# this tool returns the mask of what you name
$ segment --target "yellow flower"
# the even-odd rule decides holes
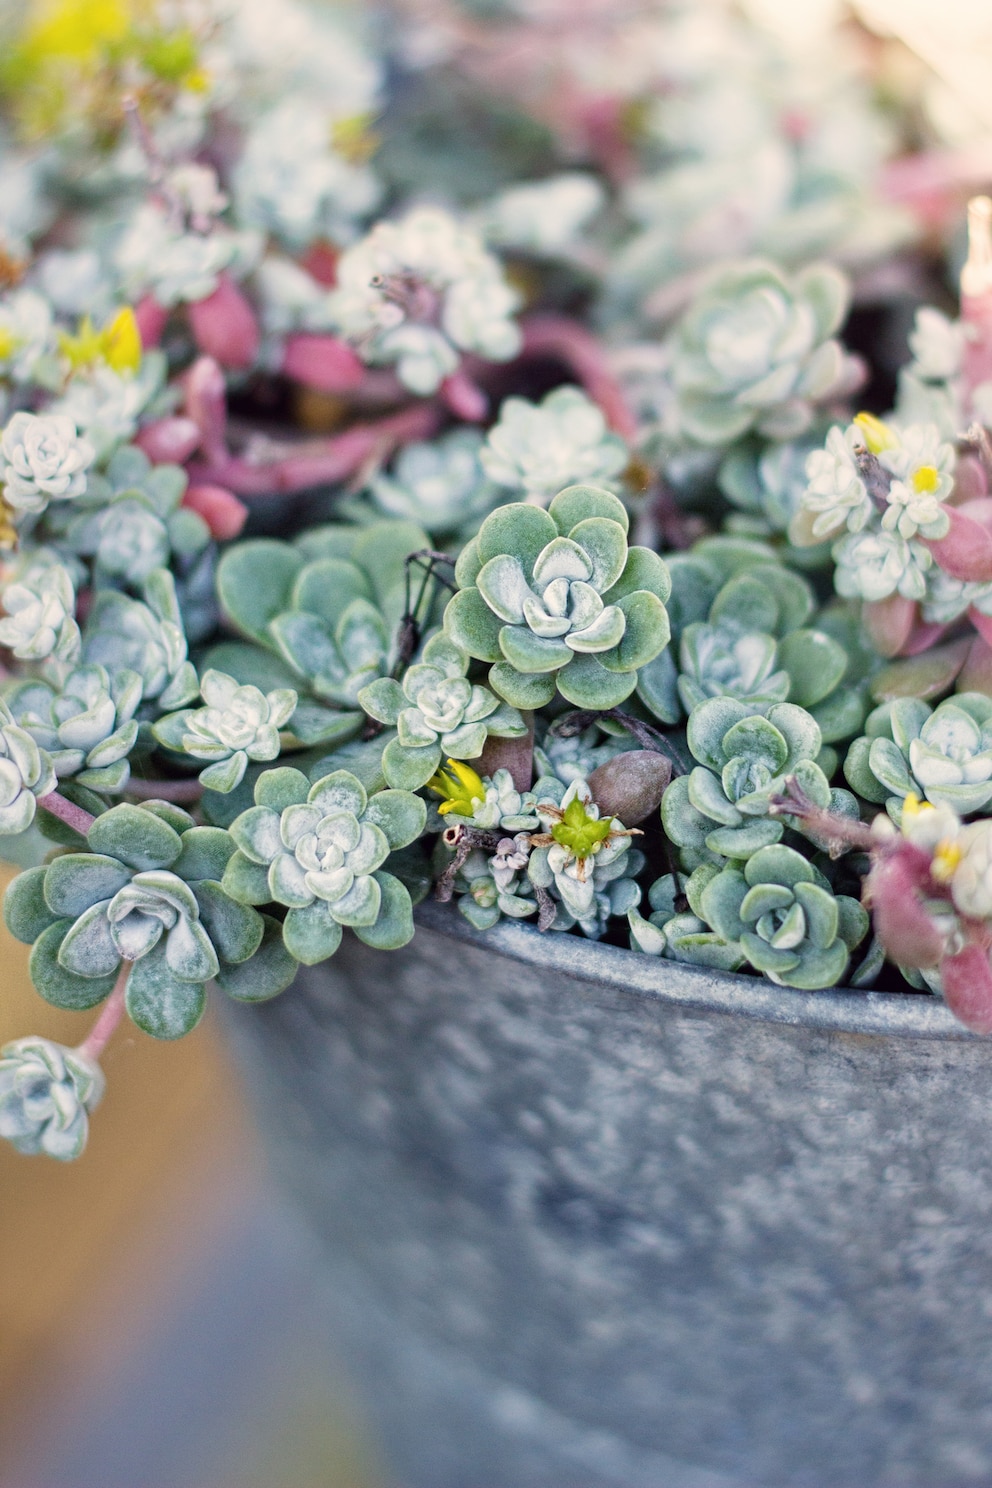
[[[859,412],[853,421],[861,431],[867,447],[871,453],[877,456],[887,450],[897,448],[899,441],[893,430],[879,418],[867,412]]]
[[[446,769],[439,770],[427,783],[427,788],[444,799],[438,808],[440,814],[445,815],[452,812],[468,817],[473,816],[477,804],[485,801],[486,789],[482,778],[464,762],[448,759]]]
[[[34,6],[34,20],[29,22],[22,36],[19,50],[25,62],[39,65],[50,59],[58,57],[86,63],[95,60],[103,53],[122,44],[131,29],[132,17],[125,0],[57,0],[54,4]]]
[[[923,465],[916,469],[911,476],[911,484],[914,490],[919,494],[936,492],[939,488],[941,483],[941,473],[932,465]]]
[[[101,362],[118,372],[137,372],[141,362],[142,348],[139,330],[133,310],[129,306],[120,310],[100,330],[96,330],[89,315],[82,320],[74,337],[62,332],[59,338],[60,350],[74,372]]]
[[[376,151],[379,145],[379,137],[371,129],[371,115],[358,115],[346,119],[338,120],[331,128],[331,142],[334,149],[346,160],[355,165],[365,164]]]

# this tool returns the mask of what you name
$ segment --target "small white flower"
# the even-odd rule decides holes
[[[807,486],[801,498],[802,508],[816,514],[812,527],[812,535],[820,541],[835,536],[845,528],[852,533],[861,532],[872,513],[872,502],[857,463],[856,450],[864,448],[864,438],[860,429],[853,423],[845,429],[835,426],[828,433],[825,448],[811,451],[806,460]]]
[[[511,318],[520,297],[504,280],[499,262],[485,250],[479,237],[449,214],[434,208],[419,208],[398,222],[384,221],[342,255],[338,265],[338,285],[330,300],[339,333],[355,341],[366,361],[396,364],[398,376],[414,392],[428,396],[457,368],[460,352],[469,351],[494,361],[510,360],[522,344],[519,329]]]
[[[87,485],[86,472],[96,455],[90,441],[80,436],[72,419],[60,414],[40,416],[18,411],[10,420],[0,440],[0,478],[3,482],[5,499],[17,512],[39,514],[45,510],[50,501],[69,500],[84,493]]]
[[[971,918],[986,920],[992,918],[992,820],[982,819],[961,828],[955,844],[962,854],[953,870],[950,882],[953,901],[960,913]]]
[[[5,616],[0,621],[0,643],[11,649],[16,657],[27,660],[43,660],[54,655],[65,662],[77,660],[80,650],[80,633],[75,620],[75,594],[71,576],[62,564],[53,564],[31,576],[30,581],[10,584],[3,590],[2,601]]]
[[[239,271],[252,265],[260,253],[261,241],[255,233],[236,233],[217,227],[205,234],[184,231],[171,221],[164,209],[153,203],[144,203],[136,212],[117,244],[113,258],[125,295],[133,301],[151,292],[160,305],[170,307],[183,302],[196,302],[209,296],[217,288],[220,274],[229,269]]]
[[[503,891],[509,889],[516,874],[527,866],[531,848],[531,836],[525,832],[518,832],[511,838],[500,839],[496,852],[490,861],[490,866],[493,880],[498,890]]]
[[[612,486],[630,458],[624,440],[610,431],[601,409],[580,390],[571,386],[556,389],[538,405],[514,396],[503,402],[498,423],[491,430],[479,457],[490,479],[545,505],[560,490],[573,483],[584,482]]]
[[[942,441],[937,424],[910,424],[901,430],[898,446],[881,452],[880,461],[895,476],[888,493],[889,506],[881,519],[885,530],[895,530],[908,539],[920,532],[924,537],[935,539],[946,535],[951,522],[942,504],[952,492],[954,484],[955,453],[951,444]]]
[[[840,596],[875,601],[887,598],[896,593],[911,599],[923,599],[926,593],[926,574],[933,562],[931,553],[917,541],[908,541],[894,531],[852,533],[834,545],[833,554],[837,567],[835,574],[835,588]]]
[[[186,210],[195,217],[208,219],[219,215],[228,206],[228,198],[220,188],[216,172],[209,166],[187,161],[169,171],[167,178],[167,185],[170,192],[181,201]]]

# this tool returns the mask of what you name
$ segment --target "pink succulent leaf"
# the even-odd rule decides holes
[[[226,386],[223,370],[212,357],[201,357],[192,366],[183,379],[185,394],[185,413],[200,430],[203,450],[210,462],[227,459],[226,430],[227,421]]]
[[[190,418],[179,415],[160,418],[141,429],[134,441],[154,464],[184,464],[200,446],[201,432],[197,424]]]
[[[980,507],[984,518],[984,510],[990,503],[987,499],[968,502],[966,508],[946,508],[951,523],[947,535],[939,539],[923,540],[939,566],[952,577],[966,581],[985,582],[992,580],[992,535],[983,521],[975,520],[978,513],[972,514],[973,510]]]
[[[980,634],[973,639],[965,664],[959,676],[958,685],[961,691],[976,691],[992,696],[992,648]]]
[[[973,606],[968,609],[968,616],[983,639],[987,644],[992,645],[992,617],[984,615],[977,607]]]
[[[231,540],[240,535],[249,514],[249,508],[227,488],[205,484],[195,484],[188,487],[182,499],[182,506],[198,513],[205,521],[215,539],[222,541]]]
[[[460,370],[443,380],[440,390],[441,396],[447,406],[456,417],[468,423],[479,423],[485,420],[489,411],[489,401],[486,395],[468,375]]]
[[[142,346],[146,350],[158,347],[161,341],[170,314],[169,310],[161,305],[150,295],[146,295],[137,304],[134,311]]]
[[[916,625],[918,614],[917,602],[896,593],[885,599],[865,602],[863,608],[863,619],[873,645],[880,654],[887,657],[899,655],[907,643]]]
[[[951,504],[959,506],[977,499],[985,498],[989,495],[988,478],[985,468],[980,459],[972,454],[965,453],[959,456],[955,471],[955,480],[954,489],[948,500]]]
[[[254,312],[245,296],[227,274],[221,274],[217,288],[210,295],[189,305],[188,310],[193,336],[201,352],[215,358],[220,365],[231,370],[248,370],[256,360],[260,343],[260,331]]]
[[[992,976],[987,949],[973,943],[941,962],[940,971],[945,1000],[949,1008],[964,1025],[976,1033],[985,1034],[992,1032]]]
[[[351,347],[337,337],[327,334],[298,333],[287,337],[281,370],[285,375],[307,387],[326,393],[338,393],[352,390],[360,385],[365,375],[365,367]]]
[[[939,643],[949,628],[947,624],[934,622],[921,622],[915,625],[910,635],[902,647],[900,654],[909,657],[915,656],[926,652]]]
[[[946,934],[924,906],[921,895],[929,882],[929,856],[908,843],[900,843],[897,848],[874,864],[867,881],[876,932],[889,957],[898,964],[914,968],[935,966],[940,960],[946,947]]]

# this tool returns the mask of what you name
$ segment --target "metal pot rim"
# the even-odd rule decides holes
[[[739,1016],[765,1022],[863,1035],[970,1041],[978,1036],[963,1027],[938,998],[924,994],[879,993],[837,988],[813,992],[778,987],[763,978],[721,972],[646,955],[561,934],[543,934],[517,921],[503,920],[487,932],[473,929],[453,905],[426,901],[414,912],[418,924],[439,934],[532,966],[675,1007]]]

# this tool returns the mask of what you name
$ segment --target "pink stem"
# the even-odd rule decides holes
[[[442,398],[454,415],[466,422],[477,423],[484,421],[489,410],[489,401],[485,393],[463,370],[459,370],[444,380],[440,390]]]
[[[68,800],[56,790],[36,799],[38,805],[85,837],[95,821],[96,817]]]
[[[98,1061],[106,1046],[119,1024],[124,1013],[126,988],[132,965],[131,961],[125,960],[122,964],[114,988],[105,1002],[95,1023],[83,1043],[78,1046],[77,1053],[95,1062]]]
[[[189,469],[193,483],[221,485],[244,497],[263,497],[300,492],[319,485],[340,482],[354,474],[372,458],[386,459],[396,447],[409,441],[429,438],[441,424],[441,414],[436,407],[423,403],[374,423],[359,424],[332,438],[301,443],[295,450],[283,444],[268,447],[259,441],[245,456],[233,456],[206,466],[194,465]]]
[[[522,321],[524,355],[555,357],[564,362],[595,402],[599,404],[611,427],[626,440],[633,440],[637,433],[637,424],[620,385],[608,369],[604,350],[597,338],[566,316],[540,315]]]
[[[159,780],[142,780],[132,777],[126,788],[127,794],[141,800],[164,800],[179,804],[198,801],[202,797],[203,787],[199,780],[195,778],[169,781]]]

